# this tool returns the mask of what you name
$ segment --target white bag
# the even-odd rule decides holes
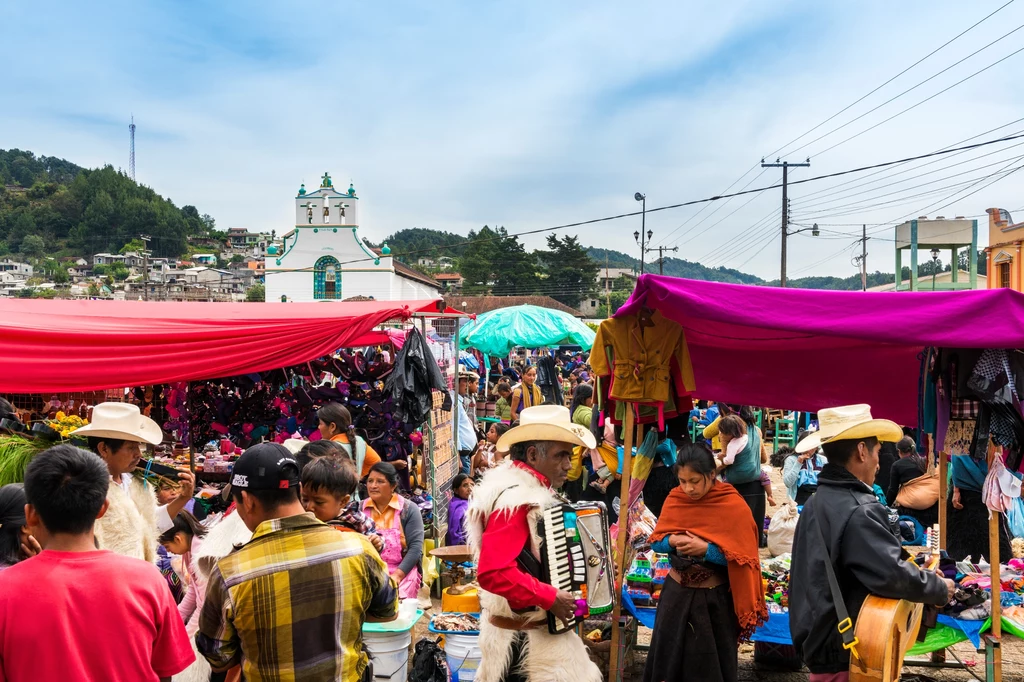
[[[774,557],[791,552],[799,516],[796,503],[791,500],[784,503],[771,519],[768,531],[768,547],[770,554]]]

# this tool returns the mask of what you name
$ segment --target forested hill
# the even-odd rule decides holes
[[[764,284],[763,280],[756,276],[733,269],[721,267],[715,268],[710,268],[698,263],[671,257],[664,257],[664,275],[702,280],[746,284]],[[639,264],[637,259],[617,251],[593,247],[589,247],[587,251],[591,258],[595,260],[600,267],[605,267],[606,260],[609,268],[630,268],[637,269]],[[646,271],[655,273],[659,271],[657,257],[653,257],[647,262]]]
[[[188,237],[208,235],[214,226],[213,218],[200,214],[194,206],[178,207],[149,188],[142,186],[111,166],[90,170],[60,158],[34,155],[31,151],[12,149],[0,151],[0,255],[11,253],[40,257],[40,240],[45,243],[45,253],[52,256],[65,255],[83,256],[99,252],[117,252],[126,244],[144,234],[151,236],[150,248],[155,256],[179,257],[188,251]],[[25,241],[31,234],[39,238]]]

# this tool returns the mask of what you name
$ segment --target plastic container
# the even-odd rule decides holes
[[[479,646],[479,634],[449,633],[445,635],[444,648],[450,670],[452,674],[452,682],[465,682],[474,680],[481,661],[482,656]]]
[[[363,627],[363,642],[372,661],[375,682],[406,682],[409,659],[409,649],[411,645],[411,629],[423,614],[423,610],[417,610],[413,618],[399,616],[395,621],[383,623],[366,623]]]
[[[451,682],[466,682],[474,680],[481,661],[482,656],[479,646],[479,631],[454,632],[436,629],[432,622],[428,628],[430,632],[444,636],[442,646],[445,652],[451,674]],[[475,617],[480,618],[480,613],[472,613]]]

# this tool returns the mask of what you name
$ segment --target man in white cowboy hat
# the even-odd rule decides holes
[[[158,536],[173,526],[174,519],[191,498],[194,487],[194,475],[186,470],[178,473],[182,487],[177,498],[165,506],[158,506],[153,488],[131,475],[142,456],[141,443],[156,445],[162,441],[163,434],[156,422],[140,413],[138,405],[123,403],[102,403],[94,406],[91,423],[74,431],[73,435],[87,438],[89,448],[106,463],[111,476],[111,483],[108,493],[108,510],[96,523],[95,536],[100,547],[124,555],[155,562]]]
[[[954,584],[935,573],[921,569],[903,560],[901,544],[891,531],[885,509],[877,500],[872,489],[879,460],[880,442],[897,442],[904,436],[900,427],[889,420],[873,419],[868,405],[854,405],[819,410],[819,430],[805,437],[796,447],[798,454],[822,448],[828,461],[818,475],[816,491],[803,507],[793,542],[789,601],[791,637],[810,673],[811,682],[847,681],[850,667],[850,645],[860,609],[868,595],[944,606],[952,597]],[[848,617],[854,624],[845,635],[840,633],[838,625]]]
[[[588,429],[573,423],[565,406],[534,406],[520,412],[520,425],[507,431],[497,442],[497,451],[512,455],[487,472],[475,487],[467,514],[469,541],[477,560],[482,612],[480,628],[481,663],[475,678],[479,682],[596,682],[602,678],[580,638],[574,632],[552,635],[547,631],[547,611],[564,620],[571,619],[576,607],[572,595],[544,582],[522,568],[522,563],[539,565],[541,540],[537,526],[544,509],[560,501],[553,490],[565,484],[575,446],[596,447],[595,439]]]

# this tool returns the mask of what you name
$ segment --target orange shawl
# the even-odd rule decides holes
[[[742,497],[732,485],[718,481],[701,499],[694,501],[679,488],[674,488],[666,499],[655,529],[650,539],[652,543],[671,534],[681,534],[687,531],[719,547],[726,558],[729,582],[735,611],[741,630],[741,638],[746,638],[768,618],[759,560],[759,534],[749,508]]]

